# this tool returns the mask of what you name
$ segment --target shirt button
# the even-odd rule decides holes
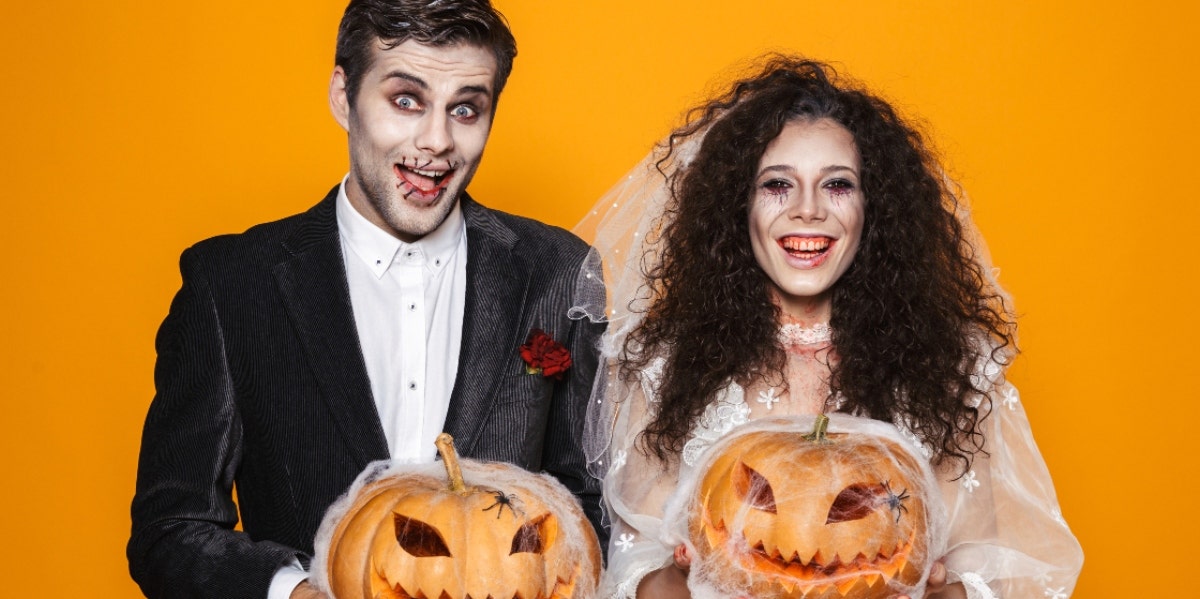
[[[411,390],[416,390],[417,388],[417,382],[415,381],[410,381],[408,384],[408,388]]]
[[[415,303],[411,303],[410,305],[409,303],[408,309],[411,311],[415,311],[417,308],[417,304]]]

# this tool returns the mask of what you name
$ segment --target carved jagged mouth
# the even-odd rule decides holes
[[[758,570],[777,573],[781,578],[777,581],[791,593],[797,585],[806,592],[810,589],[820,590],[825,587],[833,586],[850,588],[861,578],[869,586],[874,586],[881,579],[885,582],[892,580],[907,565],[912,546],[911,541],[900,544],[890,556],[881,552],[874,556],[869,557],[860,553],[847,562],[836,555],[827,560],[818,552],[805,563],[794,552],[791,558],[785,559],[778,551],[768,554],[760,542],[753,547],[749,556]]]
[[[857,585],[872,587],[886,584],[907,570],[913,547],[913,538],[898,544],[890,554],[881,551],[872,557],[860,553],[848,561],[837,555],[826,557],[819,551],[807,558],[802,558],[797,551],[786,557],[778,548],[768,551],[762,541],[752,544],[742,535],[738,535],[737,544],[749,550],[739,558],[744,569],[760,573],[782,586],[789,595],[797,597],[816,596],[834,588],[843,595]],[[723,521],[712,527],[717,534],[710,534],[708,538],[710,547],[714,549],[730,538]]]
[[[397,583],[389,588],[384,588],[374,599],[570,599],[574,594],[577,575],[573,575],[568,579],[558,578],[551,590],[548,594],[542,591],[530,596],[526,596],[519,591],[514,592],[511,596],[488,594],[483,597],[475,598],[472,594],[467,594],[463,597],[459,598],[452,596],[448,591],[443,591],[438,595],[428,595],[420,591],[415,594],[409,593],[401,584]]]

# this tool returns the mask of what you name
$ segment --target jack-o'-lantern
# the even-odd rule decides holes
[[[819,416],[813,431],[759,430],[733,439],[713,457],[697,488],[688,530],[707,576],[719,587],[741,589],[756,597],[803,599],[876,599],[911,591],[923,578],[929,558],[927,497],[935,492],[916,458],[896,441],[860,433],[826,433],[828,418]]]
[[[337,599],[563,599],[592,597],[599,574],[600,556],[596,535],[571,494],[549,476],[530,473],[508,464],[464,461],[460,466],[450,435],[443,434],[437,441],[448,480],[425,471],[413,474],[400,466],[351,492],[349,507],[335,505],[321,529],[330,530],[327,552],[318,536],[318,555],[327,580],[318,579]],[[466,470],[470,484],[462,476]]]

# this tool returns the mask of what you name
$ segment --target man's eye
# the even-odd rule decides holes
[[[474,108],[466,105],[457,105],[451,111],[451,115],[456,118],[461,119],[469,119],[474,117],[477,113]]]
[[[404,110],[413,110],[418,108],[417,100],[409,96],[401,96],[395,100],[395,105]]]

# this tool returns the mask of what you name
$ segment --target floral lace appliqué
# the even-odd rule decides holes
[[[628,455],[625,450],[618,450],[614,456],[611,466],[612,471],[616,471],[623,467],[626,464]]]
[[[973,493],[976,488],[980,487],[981,483],[977,480],[975,471],[973,469],[963,476],[961,483],[962,487],[969,493]]]
[[[980,575],[974,572],[962,572],[960,577],[967,593],[968,599],[997,599],[995,594]]]
[[[903,438],[909,441],[913,447],[917,449],[922,455],[927,460],[931,459],[934,454],[932,448],[925,444],[901,419],[897,419],[894,425]]]
[[[771,388],[766,390],[760,391],[757,399],[758,403],[764,404],[767,410],[770,411],[775,403],[781,402],[781,396],[777,395],[776,389]]]
[[[622,533],[614,544],[623,552],[627,552],[633,545],[636,536],[629,533]]]
[[[1003,398],[1001,403],[1011,411],[1015,410],[1020,401],[1019,397],[1019,393],[1014,386],[1009,385],[1004,390],[1002,394]]]
[[[986,393],[993,389],[998,381],[1002,378],[1003,368],[997,361],[988,357],[980,358],[972,375],[972,383],[976,389]]]
[[[744,391],[739,385],[731,383],[720,395],[716,401],[708,405],[691,439],[684,445],[681,456],[683,462],[689,466],[694,466],[702,453],[714,442],[735,427],[748,421],[751,407],[744,401]]]
[[[1068,599],[1068,596],[1065,591],[1065,587],[1060,587],[1055,589],[1051,588],[1046,588],[1044,591],[1044,596],[1050,599]]]

